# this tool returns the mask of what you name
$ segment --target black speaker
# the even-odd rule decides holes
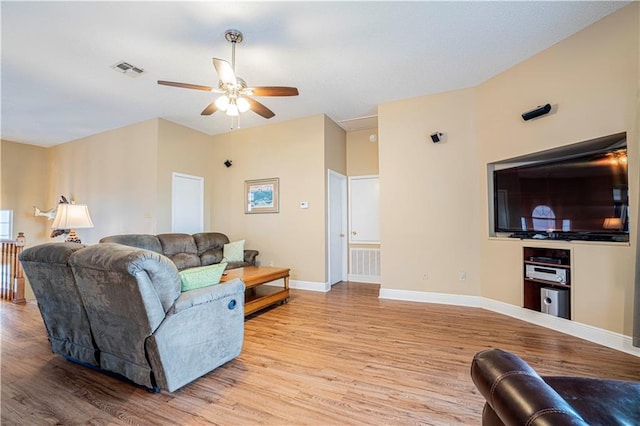
[[[550,104],[546,104],[546,105],[536,107],[535,109],[522,113],[522,116],[523,120],[527,121],[545,114],[549,113],[551,109],[551,105]]]
[[[439,132],[435,132],[430,135],[431,138],[433,143],[435,143],[440,142],[443,135],[443,134]]]

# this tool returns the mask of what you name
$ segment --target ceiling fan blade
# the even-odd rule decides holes
[[[168,81],[158,80],[157,82],[158,84],[163,85],[175,87],[192,89],[206,91],[210,91],[214,90],[211,87],[207,86],[197,85],[193,84],[183,83]]]
[[[201,115],[206,116],[211,115],[217,111],[218,109],[216,105],[215,106],[215,101],[212,101],[201,113]]]
[[[227,61],[217,58],[213,58],[213,64],[220,79],[224,85],[236,85],[237,81],[234,70],[231,65]]]
[[[295,96],[299,95],[298,89],[294,87],[274,86],[265,86],[261,87],[256,87],[249,89],[253,94],[255,96]]]
[[[249,101],[250,107],[251,110],[261,116],[267,119],[271,119],[276,114],[268,108],[266,106],[255,100],[247,97],[246,99]]]

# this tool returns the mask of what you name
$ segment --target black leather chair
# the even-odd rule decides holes
[[[498,349],[491,349],[476,353],[471,368],[471,378],[486,401],[483,412],[482,425],[532,426],[593,425],[613,426],[618,425],[640,425],[640,382],[614,380],[580,377],[541,377],[525,362],[514,354]]]

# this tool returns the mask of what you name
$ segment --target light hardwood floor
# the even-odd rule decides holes
[[[147,425],[195,425],[206,424],[239,425],[265,424],[328,425],[364,424],[373,425],[478,425],[484,400],[472,384],[469,374],[471,359],[475,353],[486,348],[497,347],[519,354],[543,375],[575,375],[640,380],[640,358],[481,309],[377,299],[379,286],[369,284],[339,283],[327,294],[292,290],[290,303],[252,315],[245,322],[245,341],[242,355],[174,393],[163,392],[155,394],[71,362],[51,353],[37,306],[32,302],[25,306],[2,304],[1,425],[25,424],[96,425],[142,424]]]

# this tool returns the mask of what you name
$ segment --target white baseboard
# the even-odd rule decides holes
[[[326,292],[330,291],[331,287],[332,286],[327,283],[316,282],[295,280],[290,280],[289,284],[290,288],[295,289],[305,290],[309,291]]]
[[[437,303],[481,308],[509,316],[580,338],[614,349],[640,357],[640,348],[632,346],[632,337],[573,321],[568,320],[506,303],[478,296],[461,295],[388,289],[380,289],[379,298],[427,303]]]
[[[370,283],[375,284],[379,284],[381,283],[380,278],[380,276],[359,275],[353,274],[348,274],[347,278],[349,282]]]

